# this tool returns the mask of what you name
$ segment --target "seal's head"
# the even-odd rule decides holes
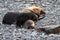
[[[39,19],[40,16],[40,18],[44,18],[46,13],[44,11],[41,7],[35,6],[30,6],[32,7],[28,7],[24,9],[24,12],[29,12],[37,15]]]

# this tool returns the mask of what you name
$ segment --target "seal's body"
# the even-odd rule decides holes
[[[42,16],[43,14],[42,20],[44,18],[46,13],[39,7],[33,6],[34,7],[29,7],[26,9],[21,10],[24,12],[7,12],[4,16],[2,22],[4,24],[10,24],[8,25],[14,24],[20,27],[21,26],[24,24],[26,24],[28,20],[32,20],[33,22],[31,23],[33,23],[37,22],[41,14]],[[28,23],[29,23],[29,22],[28,21]],[[28,26],[28,25],[27,24],[27,26]]]

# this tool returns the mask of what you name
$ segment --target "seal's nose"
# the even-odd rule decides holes
[[[40,20],[42,19],[45,18],[45,14],[41,14],[39,18],[37,19]]]

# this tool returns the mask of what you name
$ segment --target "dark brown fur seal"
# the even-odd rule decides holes
[[[34,23],[38,21],[38,19],[41,19],[39,18],[42,14],[43,15],[42,20],[44,18],[46,13],[42,10],[42,8],[35,6],[31,7],[26,8],[28,9],[23,9],[23,12],[7,12],[4,16],[2,22],[4,24],[10,24],[8,25],[14,24],[20,27],[26,22],[29,20],[32,20]]]

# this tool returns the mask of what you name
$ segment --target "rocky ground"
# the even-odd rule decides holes
[[[42,27],[46,26],[50,26],[54,25],[57,26],[55,25],[60,25],[60,12],[59,14],[60,10],[60,0],[4,0],[0,0],[0,40],[60,40],[60,35],[59,34],[55,34],[52,36],[51,37],[52,33],[51,35],[48,35],[43,32],[38,32],[35,30],[29,29],[19,28],[19,29],[13,26],[7,25],[5,25],[1,24],[4,14],[5,14],[9,11],[14,11],[12,12],[16,11],[15,12],[23,10],[21,9],[28,6],[32,6],[35,5],[35,4],[31,4],[35,1],[36,2],[36,5],[42,7],[43,9],[46,13],[46,17],[44,19],[40,20],[35,24],[37,24],[36,26],[37,28],[40,27],[44,26]]]

